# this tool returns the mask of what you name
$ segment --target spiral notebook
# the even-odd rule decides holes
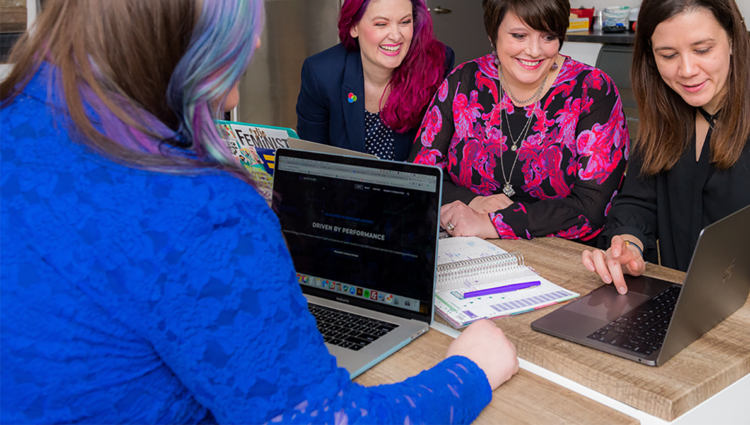
[[[439,240],[438,253],[435,304],[437,313],[458,329],[485,317],[490,319],[527,312],[576,298],[579,294],[565,289],[545,279],[525,265],[523,257],[519,252],[509,253],[487,241],[474,237],[454,237]],[[520,286],[525,288],[507,292],[494,293],[478,296],[477,294],[493,292],[495,288],[515,288]]]

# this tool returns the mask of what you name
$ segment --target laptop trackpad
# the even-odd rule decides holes
[[[619,294],[613,285],[604,285],[583,298],[564,307],[565,310],[595,318],[602,320],[611,321],[615,319],[637,306],[648,300],[650,296],[631,291],[624,295]]]

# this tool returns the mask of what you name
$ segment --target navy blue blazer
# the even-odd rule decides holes
[[[297,125],[297,133],[303,139],[366,153],[365,140],[365,104],[364,79],[360,52],[347,50],[341,43],[306,59],[303,65],[301,76],[301,86],[296,108],[298,120]],[[405,133],[394,133],[395,161],[403,161],[407,159],[418,130],[418,126]],[[445,77],[452,69],[455,57],[453,50],[446,46]],[[347,98],[351,92],[358,98],[351,104]]]

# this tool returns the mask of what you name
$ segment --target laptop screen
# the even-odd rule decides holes
[[[441,174],[439,168],[286,149],[278,149],[274,185],[273,208],[279,219],[304,293],[420,320],[431,321],[433,298],[441,183]]]

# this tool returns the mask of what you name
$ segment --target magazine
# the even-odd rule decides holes
[[[275,150],[280,147],[288,147],[287,139],[291,137],[298,138],[297,134],[292,129],[259,125],[231,121],[215,120],[221,136],[232,153],[249,172],[258,190],[267,200],[271,200],[273,172],[275,164]]]

